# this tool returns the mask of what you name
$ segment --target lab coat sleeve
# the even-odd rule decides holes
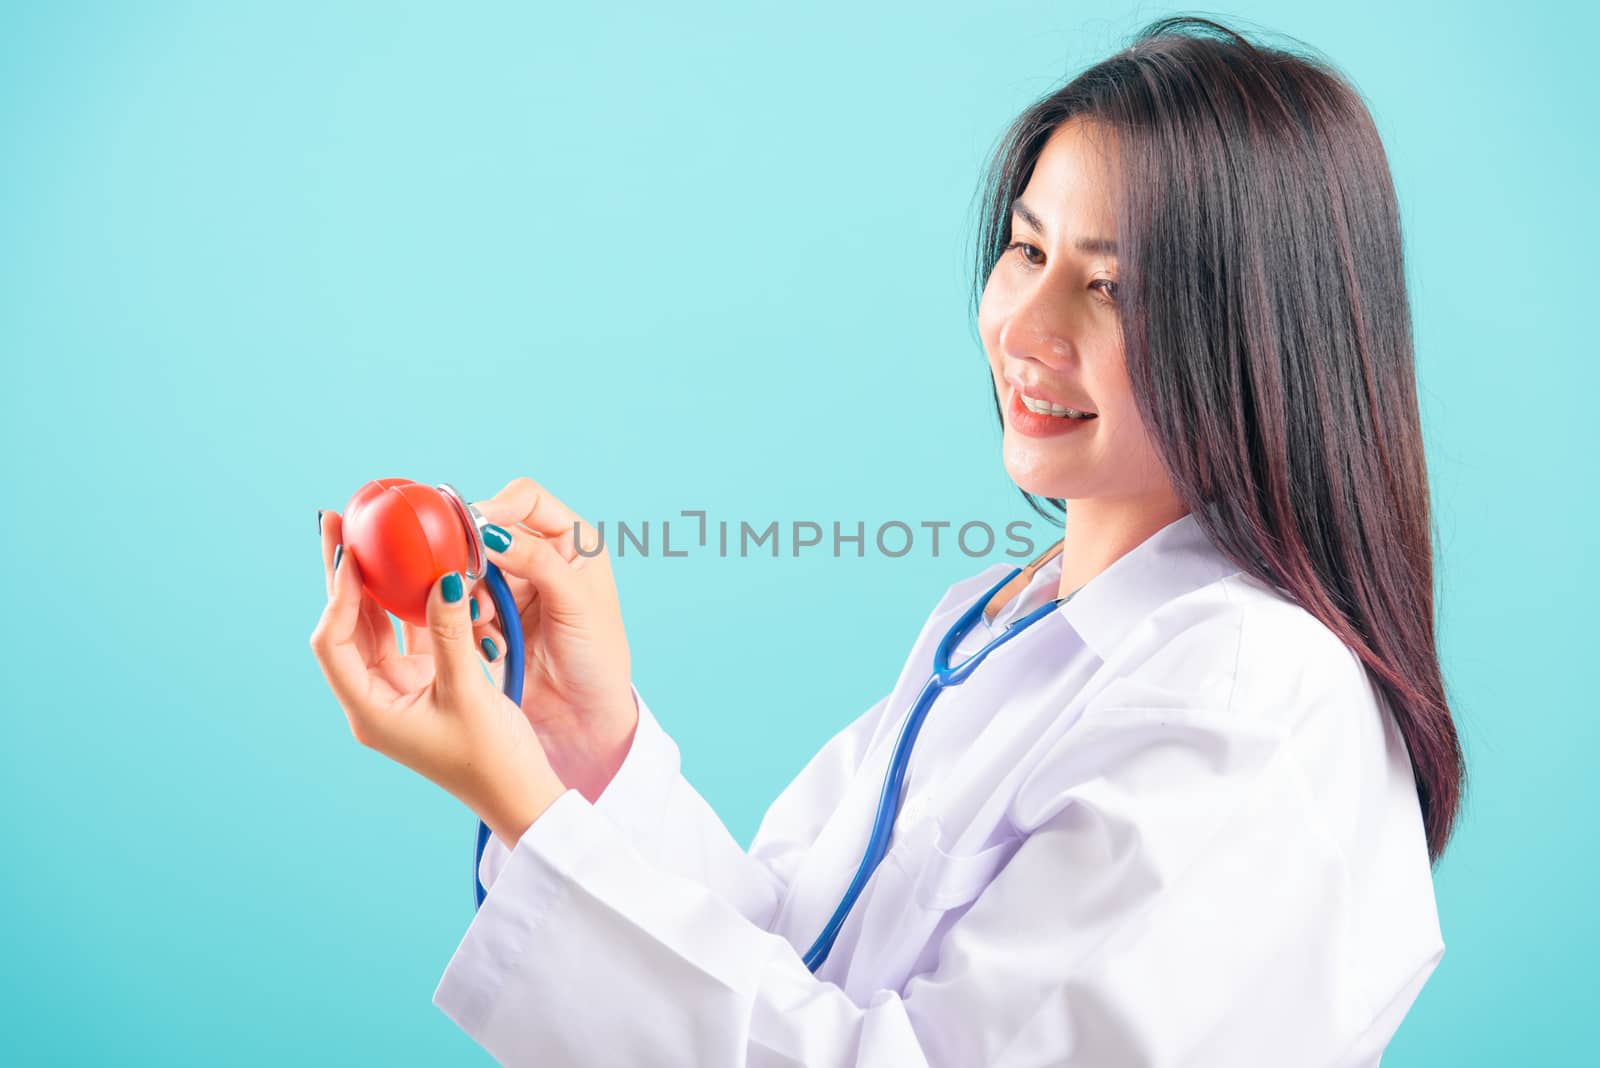
[[[433,1001],[490,1053],[507,1065],[862,1066],[1089,1065],[1337,1065],[1380,1010],[1343,965],[1350,917],[1347,871],[1325,832],[1283,734],[1267,720],[1224,707],[1091,707],[1058,746],[1028,771],[1013,805],[1022,830],[1013,854],[949,929],[934,967],[859,1004],[806,969],[798,947],[761,927],[704,884],[654,862],[581,796],[570,790],[529,828],[445,970]],[[951,897],[912,874],[914,909],[949,909]],[[945,873],[968,857],[941,857],[928,870]]]
[[[611,821],[643,860],[707,886],[757,926],[766,928],[774,917],[794,869],[851,778],[888,699],[884,697],[828,741],[769,808],[747,852],[736,840],[709,804],[682,774],[678,747],[635,688],[639,719],[631,747],[614,777],[592,806]],[[479,867],[479,878],[490,893],[512,850],[491,835]]]

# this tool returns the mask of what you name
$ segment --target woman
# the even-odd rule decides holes
[[[466,598],[458,575],[442,578],[403,659],[354,562],[340,563],[338,515],[322,523],[331,598],[311,643],[358,739],[432,778],[477,812],[494,834],[478,871],[488,895],[441,979],[434,1002],[504,1063],[623,1065],[1373,1065],[1443,953],[1429,869],[1448,839],[1465,772],[1435,656],[1428,501],[1395,197],[1379,137],[1357,95],[1322,63],[1253,44],[1208,20],[1171,19],[1029,109],[1010,129],[986,185],[977,307],[1010,474],[1037,509],[1042,497],[1068,515],[1061,541],[1007,584],[1001,563],[952,586],[934,607],[892,691],[831,740],[772,804],[746,852],[680,773],[676,746],[635,691],[608,557],[577,554],[594,532],[534,482],[520,478],[483,503],[494,560],[512,580],[529,646],[523,707],[504,699],[479,667],[479,650],[497,671],[499,630],[487,597]],[[861,860],[897,737],[948,628],[992,591],[955,663],[1020,621],[1029,625],[935,703],[918,738],[888,851],[827,941],[822,939]]]

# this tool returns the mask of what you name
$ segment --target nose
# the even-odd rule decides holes
[[[1076,359],[1075,326],[1065,300],[1042,286],[1034,286],[1018,295],[1001,323],[998,338],[998,348],[1003,359],[1008,360],[1040,362],[1054,368],[1071,364]]]

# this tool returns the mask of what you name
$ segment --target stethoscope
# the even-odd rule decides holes
[[[861,863],[832,917],[803,959],[813,974],[827,958],[837,936],[856,901],[889,848],[892,828],[901,804],[905,775],[911,751],[925,718],[940,693],[965,681],[986,657],[1073,597],[1076,592],[1047,602],[1015,621],[960,663],[951,667],[950,657],[983,616],[994,597],[1024,570],[1015,567],[957,619],[936,648],[932,673],[916,699],[903,724],[881,790],[874,823]],[[1031,572],[1059,551],[1059,547],[1028,565]]]
[[[516,603],[500,569],[489,560],[482,532],[488,520],[447,483],[431,487],[406,479],[390,478],[371,481],[360,488],[345,508],[343,526],[344,547],[360,561],[365,589],[390,612],[418,626],[426,626],[426,601],[433,584],[445,570],[460,570],[469,583],[483,578],[502,624],[505,642],[503,694],[520,709],[523,686],[524,640]],[[1032,573],[1061,550],[1060,543],[1024,568],[1014,568],[955,620],[935,651],[933,670],[903,723],[880,793],[875,819],[862,860],[837,909],[803,959],[813,973],[825,961],[846,918],[887,851],[904,790],[906,770],[915,740],[938,694],[963,682],[991,654],[1076,594],[1049,601],[1015,621],[956,666],[949,658],[982,618],[993,599],[1024,570]],[[476,911],[488,894],[477,875],[492,832],[478,819],[473,877]]]
[[[1047,602],[1012,623],[957,665],[949,664],[953,653],[978,624],[992,600],[1024,570],[1018,567],[1006,574],[956,620],[935,650],[933,670],[904,721],[880,793],[875,819],[862,860],[838,907],[803,959],[813,973],[824,963],[848,915],[888,849],[893,826],[903,798],[907,765],[919,731],[940,692],[964,682],[989,655],[1068,601],[1076,592]],[[500,619],[506,643],[503,694],[517,706],[521,705],[524,651],[520,620],[512,595],[499,569],[484,554],[476,556]],[[473,871],[476,912],[488,895],[478,875],[491,831],[480,818],[477,829]],[[482,516],[467,504],[473,530],[481,538]],[[1052,557],[1059,547],[1028,565],[1031,572]]]
[[[524,641],[517,606],[501,572],[495,564],[486,561],[485,578],[497,615],[502,621],[502,630],[505,641],[503,694],[520,709],[523,684]],[[487,893],[479,878],[479,872],[484,851],[492,833],[480,818],[477,828],[473,875],[475,898],[474,912],[482,905]],[[481,527],[482,516],[474,514]]]

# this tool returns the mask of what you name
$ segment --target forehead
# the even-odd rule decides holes
[[[1114,196],[1118,181],[1118,164],[1115,140],[1105,129],[1080,120],[1069,120],[1051,134],[1040,154],[1021,197],[1047,224],[1054,220],[1068,231],[1092,231],[1097,234],[1108,233],[1115,220]]]

